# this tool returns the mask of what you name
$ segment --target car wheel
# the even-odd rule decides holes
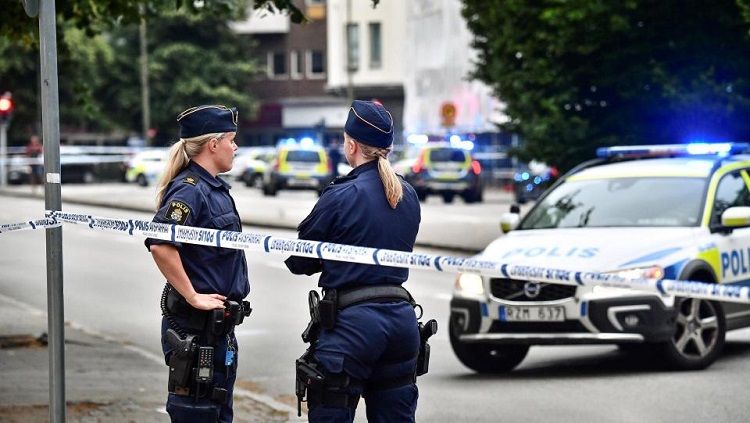
[[[444,203],[449,204],[453,202],[455,195],[455,193],[451,192],[447,192],[442,194],[442,198]]]
[[[140,186],[144,187],[148,186],[148,181],[147,177],[143,174],[139,174],[136,179],[136,183]]]
[[[681,370],[696,370],[706,368],[717,359],[725,343],[726,325],[723,309],[718,302],[692,298],[676,298],[677,312],[675,324],[675,332],[671,340],[662,345],[662,351],[668,365],[673,368]]]
[[[251,186],[257,188],[261,188],[263,183],[263,179],[262,174],[256,173],[254,176],[253,174]]]
[[[417,190],[416,192],[418,200],[421,202],[425,202],[427,198],[427,192],[422,190]]]
[[[264,197],[265,196],[276,196],[277,192],[277,190],[275,186],[271,185],[263,185],[263,189],[262,187]]]
[[[470,204],[471,204],[477,201],[475,201],[475,196],[473,192],[469,191],[462,194],[461,195],[462,198],[465,203]]]
[[[509,372],[520,364],[526,356],[529,350],[529,345],[506,345],[463,343],[458,338],[458,331],[451,320],[449,325],[450,341],[453,351],[461,363],[467,367],[479,373],[502,373]]]
[[[252,174],[248,172],[245,172],[242,177],[243,182],[244,182],[247,187],[252,187],[256,185],[256,181],[257,179],[256,175]]]

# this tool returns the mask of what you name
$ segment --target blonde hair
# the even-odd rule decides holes
[[[387,158],[388,154],[391,152],[391,147],[385,148],[379,148],[366,145],[358,142],[352,138],[348,138],[351,142],[357,142],[361,149],[363,157],[369,161],[374,160],[378,160],[378,169],[380,178],[383,184],[386,197],[388,202],[392,209],[395,209],[397,205],[403,198],[403,188],[400,180],[391,166]]]
[[[201,152],[205,143],[214,138],[220,139],[225,133],[210,133],[190,138],[181,139],[172,145],[168,153],[168,157],[164,172],[161,177],[157,186],[156,205],[157,211],[161,206],[162,201],[170,182],[174,177],[187,167],[190,160]]]

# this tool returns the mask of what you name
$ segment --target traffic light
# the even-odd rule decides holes
[[[10,122],[14,109],[14,104],[12,100],[11,92],[5,92],[0,98],[0,124],[6,124]]]

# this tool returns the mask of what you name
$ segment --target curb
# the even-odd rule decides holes
[[[124,349],[134,352],[144,358],[159,364],[163,365],[164,361],[163,357],[159,356],[140,347],[130,344],[124,343],[110,336],[95,330],[91,329],[72,321],[66,321],[66,326],[70,328],[84,333],[87,335],[118,345]],[[287,422],[292,422],[307,421],[307,415],[303,412],[302,417],[297,417],[297,409],[284,403],[278,401],[267,395],[236,387],[234,390],[235,395],[247,398],[263,404],[277,412],[286,413],[291,417]],[[25,312],[40,317],[47,317],[46,312],[31,305],[0,293],[0,300],[11,304],[21,309]]]

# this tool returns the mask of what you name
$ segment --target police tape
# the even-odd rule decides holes
[[[669,295],[739,303],[750,303],[750,287],[689,281],[626,278],[615,273],[603,273],[511,264],[475,257],[462,257],[435,255],[278,237],[269,235],[193,227],[131,219],[117,219],[57,211],[46,211],[44,219],[13,224],[0,225],[0,233],[60,226],[63,223],[86,225],[91,229],[131,236],[136,236],[190,244],[237,249],[287,256],[291,255],[304,257],[392,267],[431,270],[442,272],[469,273],[484,276],[506,278],[575,286],[599,286],[631,289]]]

